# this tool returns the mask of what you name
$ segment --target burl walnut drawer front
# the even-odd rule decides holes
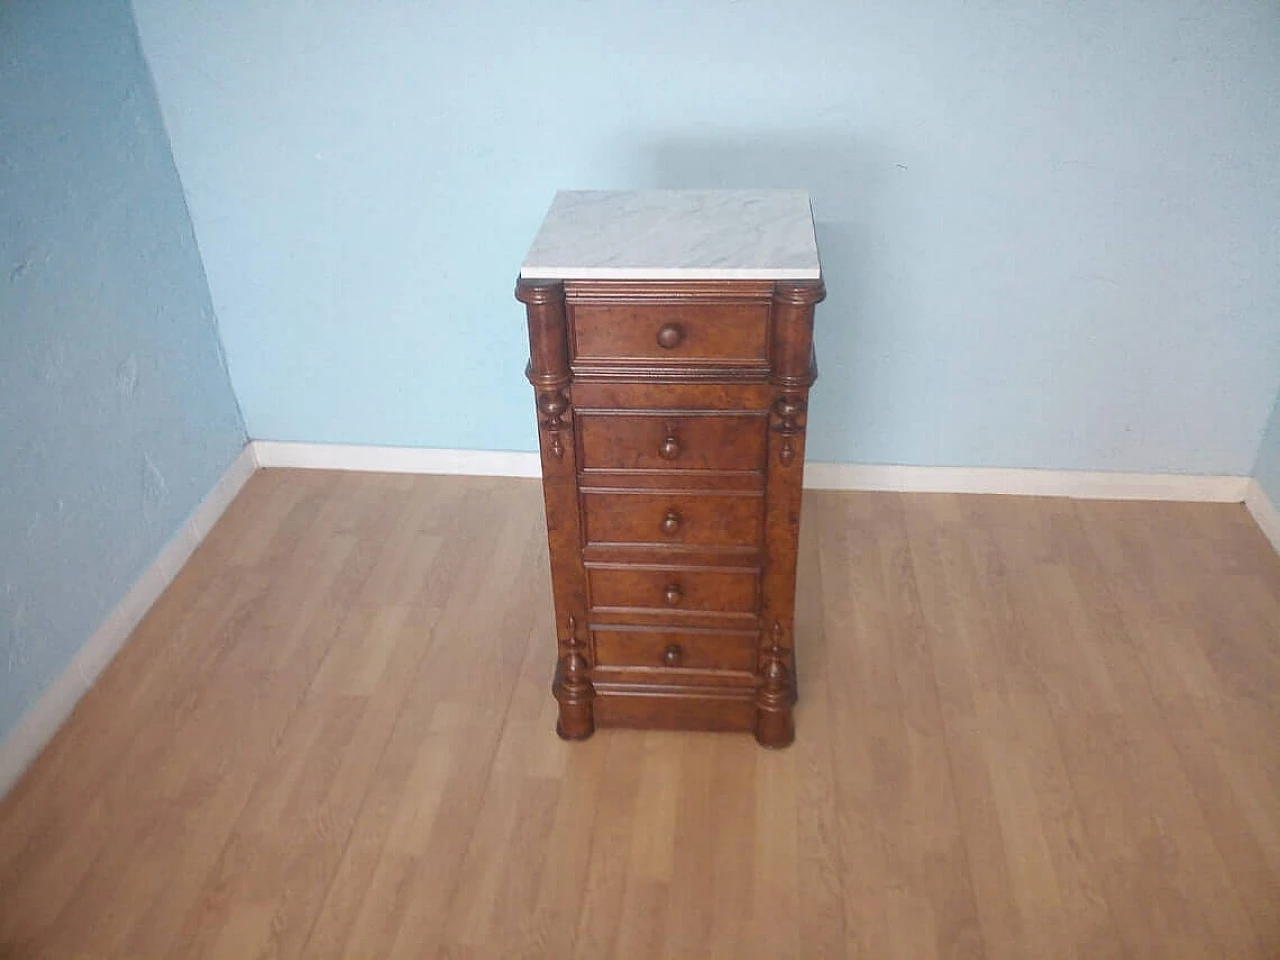
[[[585,539],[588,544],[662,544],[733,548],[756,547],[761,541],[764,499],[757,494],[661,493],[582,489]]]
[[[597,662],[602,667],[687,670],[724,670],[750,673],[755,669],[756,634],[752,632],[724,632],[616,627],[610,626],[593,629]]]
[[[646,360],[686,364],[765,364],[768,356],[769,303],[570,303],[573,359],[587,361],[627,361]]]
[[[647,415],[582,412],[577,418],[582,448],[582,468],[586,470],[691,470],[760,471],[764,461],[768,418],[762,414],[672,415],[658,411]]]
[[[651,568],[617,565],[592,567],[588,571],[589,587],[593,609],[645,609],[673,614],[703,613],[753,614],[758,608],[759,584],[757,570],[734,568]]]
[[[759,383],[724,383],[712,381],[689,383],[658,381],[578,381],[572,385],[572,404],[577,414],[626,411],[635,413],[701,411],[744,413],[748,411],[767,411],[773,403],[773,390],[770,385]]]

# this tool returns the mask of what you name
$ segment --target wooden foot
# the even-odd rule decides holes
[[[556,728],[556,733],[560,739],[570,742],[582,741],[591,737],[594,732],[594,725],[589,716],[586,722],[585,732],[576,733],[571,735],[566,729],[564,725],[564,718],[562,717],[557,721]]]
[[[755,702],[755,733],[757,741],[763,746],[770,748],[780,748],[788,746],[794,741],[795,735],[793,708],[795,698],[789,670],[786,663],[786,652],[780,645],[781,625],[775,621],[772,643],[763,658]]]
[[[559,662],[556,679],[553,685],[553,692],[559,704],[559,716],[556,731],[563,740],[574,741],[588,739],[594,731],[593,701],[596,693],[589,677],[589,665],[582,651],[582,646],[576,635],[576,621],[572,615],[569,619],[569,637],[566,643],[566,654]]]

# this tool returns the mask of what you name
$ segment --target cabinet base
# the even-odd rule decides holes
[[[790,704],[781,710],[760,711],[751,689],[667,688],[640,685],[623,687],[597,683],[592,706],[593,727],[616,728],[753,733],[762,746],[775,748],[788,746],[794,738],[794,723]],[[591,731],[574,736],[567,735],[563,725],[557,723],[557,733],[565,740],[585,739]]]

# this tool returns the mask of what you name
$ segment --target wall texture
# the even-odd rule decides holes
[[[126,0],[10,0],[0,5],[0,658],[0,740],[69,662],[236,456],[246,438],[219,349],[208,289],[151,83]]]
[[[1273,505],[1280,509],[1280,395],[1278,395],[1270,419],[1269,424],[1260,447],[1253,474],[1257,479]]]
[[[652,3],[486,0],[458,3],[249,0],[135,0],[136,12],[202,249],[238,395],[254,438],[522,450],[534,445],[532,401],[521,377],[526,346],[512,279],[556,187],[805,186],[813,194],[830,297],[820,312],[820,379],[813,405],[810,455],[827,461],[1249,474],[1280,377],[1280,7],[1270,0],[1134,2],[1059,0],[1035,4],[932,0],[879,4],[815,0],[667,0]]]

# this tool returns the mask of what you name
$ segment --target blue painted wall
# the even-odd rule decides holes
[[[1272,503],[1280,510],[1280,395],[1277,395],[1276,403],[1272,411],[1268,427],[1262,441],[1253,473]]]
[[[820,314],[821,379],[813,405],[810,454],[827,461],[1249,474],[1280,377],[1280,7],[1271,0],[1169,0],[1157,4],[1067,0],[1030,4],[936,0],[875,4],[822,0],[669,0],[653,3],[487,0],[459,3],[244,0],[134,0],[137,16],[203,252],[238,395],[254,438],[522,450],[535,444],[520,307],[510,297],[515,270],[556,187],[804,186],[813,192],[830,295]]]
[[[210,299],[190,222],[127,0],[8,0],[0,5],[0,658],[0,740],[59,674],[237,455],[246,438],[219,349]]]

